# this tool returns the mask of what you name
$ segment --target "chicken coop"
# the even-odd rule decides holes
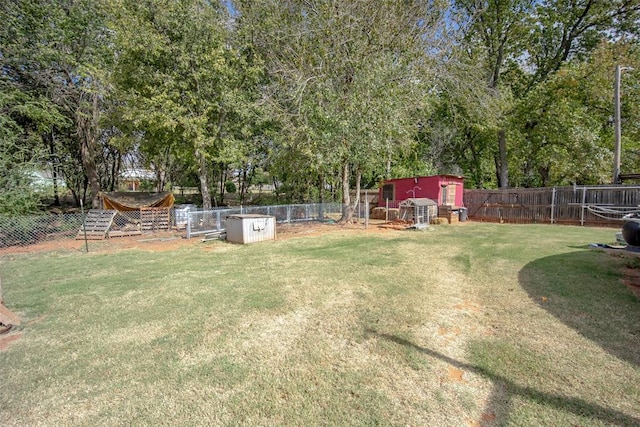
[[[399,216],[401,220],[413,222],[415,224],[429,224],[431,219],[437,217],[437,208],[438,210],[437,202],[428,198],[410,198],[403,201],[399,204]]]

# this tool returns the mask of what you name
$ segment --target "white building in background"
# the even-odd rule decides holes
[[[54,185],[53,175],[50,171],[44,170],[36,170],[29,173],[31,187],[35,190],[43,191],[53,189]],[[66,181],[62,177],[58,176],[56,180],[59,189],[66,189]]]
[[[142,181],[155,182],[157,179],[156,175],[153,171],[149,169],[139,168],[132,168],[121,171],[120,176],[122,183],[126,186],[129,191],[140,191],[141,183]]]

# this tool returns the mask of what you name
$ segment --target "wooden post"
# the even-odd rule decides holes
[[[369,207],[368,190],[365,190],[365,229],[369,228],[368,227],[369,217]]]
[[[88,245],[86,227],[86,218],[84,213],[82,197],[80,200],[81,213],[83,220],[83,229],[85,245],[86,252],[88,253]]]
[[[187,211],[187,224],[186,229],[187,239],[190,239],[191,237],[191,211]]]
[[[586,199],[586,191],[587,191],[586,187],[583,187],[583,192],[581,206],[581,215],[580,224],[583,225],[584,225],[585,220],[584,219],[584,214]]]
[[[551,214],[550,223],[553,224],[555,220],[554,216],[555,204],[556,193],[556,189],[557,188],[553,187],[552,192],[551,210]]]
[[[389,200],[387,197],[386,202],[386,213],[385,222],[389,222]]]

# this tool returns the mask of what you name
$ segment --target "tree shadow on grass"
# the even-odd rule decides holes
[[[483,367],[459,361],[435,351],[394,335],[381,332],[367,328],[366,333],[377,336],[403,346],[412,348],[428,356],[445,362],[461,370],[478,374],[492,381],[494,385],[494,389],[488,403],[487,407],[504,407],[504,405],[496,405],[496,400],[506,401],[507,405],[502,414],[496,414],[496,420],[500,423],[505,422],[508,416],[508,405],[510,400],[515,397],[520,397],[540,405],[552,407],[565,412],[570,412],[579,416],[598,420],[620,426],[635,426],[640,425],[640,418],[633,417],[614,409],[604,407],[597,404],[573,397],[568,397],[538,390],[532,387],[522,386],[503,376]]]
[[[562,322],[599,346],[611,355],[640,367],[640,303],[635,295],[621,283],[621,271],[625,261],[600,251],[582,250],[538,259],[527,264],[519,273],[519,282],[535,303]]]

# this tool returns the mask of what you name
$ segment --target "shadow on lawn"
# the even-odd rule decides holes
[[[620,261],[603,252],[591,250],[584,250],[538,259],[529,263],[519,273],[519,282],[534,302],[565,324],[598,345],[610,354],[620,359],[640,366],[640,301],[621,283],[621,271],[623,267]]]
[[[496,421],[501,424],[507,421],[509,409],[508,408],[511,398],[518,396],[534,402],[541,405],[553,407],[566,412],[571,412],[579,416],[600,420],[606,423],[623,426],[635,426],[640,425],[640,418],[633,417],[616,410],[577,398],[564,396],[541,391],[534,388],[520,385],[488,369],[457,360],[430,349],[418,345],[412,342],[394,335],[384,333],[368,328],[366,332],[403,346],[412,348],[426,355],[443,361],[461,370],[474,373],[485,377],[494,383],[494,388],[486,408],[503,408],[500,412],[496,414]]]

